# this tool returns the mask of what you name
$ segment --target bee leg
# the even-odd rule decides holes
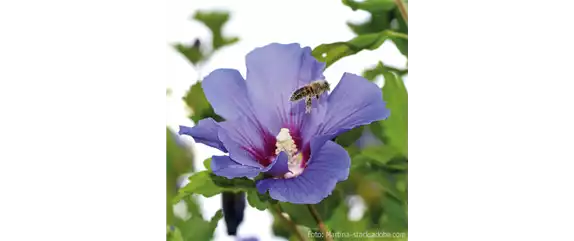
[[[320,96],[321,95],[317,94],[315,95],[315,96],[318,101]]]
[[[312,108],[312,98],[308,97],[305,100],[306,109],[305,113],[310,113]]]

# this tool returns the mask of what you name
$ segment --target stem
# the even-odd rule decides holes
[[[318,226],[320,230],[323,234],[324,239],[327,241],[333,241],[333,240],[325,225],[321,219],[319,214],[312,204],[308,204],[307,206],[310,212],[317,223]]]
[[[408,16],[407,11],[403,2],[401,1],[403,0],[395,0],[396,3],[406,24],[408,25]]]
[[[277,214],[275,215],[280,217],[279,218],[284,222],[288,224],[288,225],[292,230],[300,241],[307,241],[303,236],[297,227],[295,223],[285,217],[282,213],[281,208],[278,203],[273,205],[270,206],[272,206],[272,210]]]

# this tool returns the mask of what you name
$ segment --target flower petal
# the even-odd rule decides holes
[[[323,138],[315,139],[311,142],[311,158],[308,165],[301,175],[290,179],[265,179],[259,180],[256,184],[257,188],[260,193],[264,193],[268,190],[271,197],[276,200],[298,204],[314,204],[318,203],[331,194],[335,187],[338,181],[346,180],[348,176],[350,167],[350,158],[347,152],[339,145],[331,141],[327,141]]]
[[[242,165],[234,161],[228,156],[213,156],[211,162],[211,168],[214,174],[225,177],[229,179],[239,177],[247,177],[252,178],[257,176],[260,172],[260,168]]]
[[[274,156],[275,146],[275,138],[269,134],[265,129],[247,120],[243,117],[236,118],[237,119],[220,123],[222,129],[219,133],[219,138],[228,151],[231,158],[235,161],[241,164],[260,168],[264,168],[258,161],[265,161]]]
[[[324,122],[318,127],[316,135],[321,135],[328,134],[334,137],[337,135],[361,125],[365,125],[375,121],[385,119],[389,116],[390,112],[385,106],[382,96],[382,91],[376,84],[372,83],[360,76],[348,73],[345,73],[337,86],[329,96],[327,103],[327,109],[324,118]]]
[[[198,122],[194,127],[180,126],[179,135],[188,135],[194,138],[195,143],[201,143],[218,149],[224,152],[227,152],[227,150],[219,139],[218,134],[220,127],[216,121],[211,118],[206,118],[208,119],[203,119]]]
[[[280,152],[271,164],[264,169],[262,171],[273,176],[281,176],[286,173],[289,172],[288,163],[288,155],[284,152]]]
[[[292,93],[297,89],[315,80],[324,79],[322,72],[326,64],[319,62],[312,57],[310,47],[303,48],[298,44],[283,44],[273,43],[263,47],[257,48],[251,52],[246,56],[247,78],[247,87],[251,103],[258,106],[257,111],[266,115],[258,114],[261,122],[271,133],[278,134],[282,124],[287,123],[288,119],[288,112],[292,106],[299,103],[294,103],[289,100]]]
[[[216,113],[227,120],[231,120],[246,115],[255,116],[252,110],[252,106],[247,96],[247,90],[245,81],[239,72],[234,69],[216,69],[207,76],[206,76],[202,82],[202,87],[206,97]]]

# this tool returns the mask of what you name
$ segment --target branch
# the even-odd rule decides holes
[[[280,217],[279,218],[284,222],[288,224],[288,225],[292,230],[300,241],[307,241],[300,232],[295,223],[285,217],[282,213],[281,208],[279,205],[280,204],[273,204],[271,210],[277,214],[275,215]]]
[[[408,16],[406,8],[402,0],[395,0],[396,3],[406,24],[408,25]]]
[[[307,205],[307,206],[310,212],[317,223],[318,226],[320,230],[323,234],[324,239],[327,241],[333,241],[333,240],[325,225],[321,219],[320,216],[314,206],[310,204]]]

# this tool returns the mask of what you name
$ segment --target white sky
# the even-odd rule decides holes
[[[325,0],[305,1],[301,0],[283,1],[275,1],[253,0],[249,1],[195,0],[168,0],[167,39],[166,48],[171,48],[168,44],[180,42],[189,43],[198,37],[202,39],[210,39],[210,31],[199,23],[190,21],[192,14],[199,9],[222,9],[231,11],[231,18],[224,29],[225,34],[240,37],[240,42],[219,51],[203,67],[200,74],[189,64],[185,58],[172,49],[167,56],[168,66],[168,87],[173,91],[167,99],[167,125],[175,131],[180,124],[192,126],[193,124],[187,117],[187,111],[181,98],[199,76],[204,76],[213,70],[219,68],[236,68],[245,76],[244,56],[252,49],[272,42],[287,43],[297,42],[304,46],[314,47],[320,44],[351,39],[355,36],[346,25],[347,21],[364,21],[369,15],[365,12],[354,12],[339,1]],[[374,51],[364,51],[357,55],[344,58],[331,66],[324,73],[330,84],[337,84],[344,71],[359,74],[367,67],[373,66],[380,60],[389,65],[404,68],[406,60],[391,43],[385,43],[382,47]],[[261,240],[285,240],[280,238],[273,238],[271,229],[272,217],[266,212],[259,211],[247,206],[244,220],[238,230],[238,237],[257,237]],[[183,138],[187,142],[194,146],[196,158],[196,166],[199,170],[203,169],[202,160],[223,153],[202,145],[194,145],[192,138]],[[207,199],[202,199],[205,217],[211,217],[221,206],[220,195]],[[219,223],[214,240],[236,240],[226,235],[224,220]]]

